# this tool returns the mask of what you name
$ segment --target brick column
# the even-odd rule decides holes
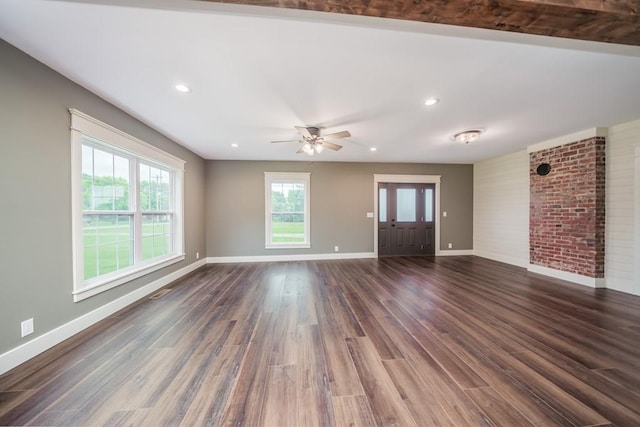
[[[530,264],[550,268],[593,278],[604,278],[605,216],[605,137],[594,137],[588,139],[552,148],[530,153]],[[551,168],[549,175],[539,176],[536,169],[542,163],[548,163]]]

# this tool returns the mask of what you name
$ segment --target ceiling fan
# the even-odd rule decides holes
[[[305,153],[311,156],[317,153],[321,153],[325,147],[326,148],[335,151],[341,150],[342,146],[331,142],[326,142],[329,140],[346,138],[351,136],[350,132],[344,131],[323,135],[320,134],[320,128],[311,126],[307,127],[295,126],[296,130],[301,134],[303,140],[295,139],[297,140],[270,141],[274,143],[292,142],[305,143],[296,153]]]

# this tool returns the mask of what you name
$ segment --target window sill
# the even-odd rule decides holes
[[[179,254],[161,258],[153,262],[122,271],[96,281],[92,281],[80,289],[74,290],[73,295],[74,302],[78,302],[143,276],[150,273],[181,261],[185,259],[185,254]]]
[[[269,244],[265,245],[266,250],[267,249],[306,249],[311,248],[311,245],[307,243],[304,243],[300,244]]]

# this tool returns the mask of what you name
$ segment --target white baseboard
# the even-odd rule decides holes
[[[554,269],[537,265],[529,264],[527,268],[530,272],[536,273],[556,278],[578,284],[595,288],[605,288],[605,278],[594,278],[577,274]]]
[[[366,252],[364,253],[337,253],[315,254],[276,255],[241,256],[209,257],[206,259],[208,263],[214,264],[219,263],[244,263],[267,262],[303,261],[318,260],[358,259],[367,258],[374,258],[377,256],[372,252]]]
[[[477,256],[508,264],[524,268],[528,268],[529,264],[528,257],[524,259],[503,255],[481,250],[474,250],[473,254]]]
[[[303,261],[318,260],[360,259],[369,258],[378,258],[374,252],[365,252],[363,253],[336,253],[314,254],[275,255],[239,256],[211,257],[207,257],[207,263],[215,264],[222,263],[246,263],[269,262]],[[449,256],[474,255],[474,250],[442,250],[435,255],[440,256]]]
[[[474,255],[473,250],[454,250],[449,249],[445,250],[441,250],[435,255],[440,256],[455,256]]]
[[[609,289],[631,294],[640,295],[635,292],[634,286],[634,282],[633,280],[608,277],[606,279],[606,288]]]
[[[206,264],[206,260],[202,259],[193,263],[129,293],[73,320],[8,351],[0,356],[0,374],[8,371],[65,340],[129,305]]]

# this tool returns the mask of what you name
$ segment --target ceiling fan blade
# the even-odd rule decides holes
[[[296,129],[300,132],[303,137],[308,138],[312,138],[312,134],[309,131],[307,127],[297,126],[295,126],[295,130]]]
[[[324,135],[323,134],[321,138],[326,141],[327,140],[344,138],[352,136],[351,135],[349,131],[340,131],[342,132],[338,132]]]
[[[300,142],[302,141],[295,139],[297,140],[283,140],[271,141],[271,143],[283,143],[296,142]]]
[[[296,154],[304,153],[304,151],[302,147],[296,151]]]
[[[337,151],[343,148],[343,146],[336,144],[328,142],[323,141],[321,144],[322,147],[327,148],[331,150]]]

